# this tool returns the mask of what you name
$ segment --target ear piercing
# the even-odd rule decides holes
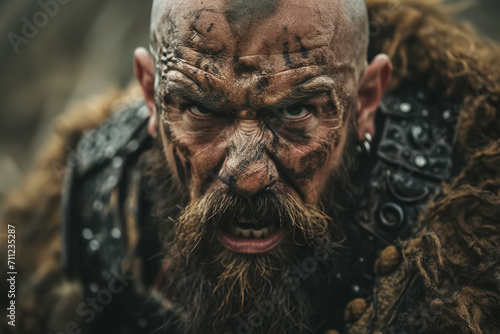
[[[369,154],[371,150],[371,144],[373,140],[372,135],[371,137],[370,133],[366,132],[365,135],[365,141],[356,145],[356,150],[361,154],[366,153],[364,154]]]

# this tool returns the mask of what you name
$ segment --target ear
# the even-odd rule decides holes
[[[382,96],[390,81],[392,73],[392,65],[388,56],[384,54],[379,54],[365,70],[364,74],[361,80],[358,92],[358,137],[359,141],[365,141],[365,134],[369,133],[373,138],[375,134],[375,115],[381,100]]]
[[[135,74],[141,86],[144,96],[147,108],[149,109],[149,114],[150,116],[148,126],[148,131],[152,137],[154,136],[157,128],[157,118],[155,98],[155,70],[153,61],[147,50],[143,48],[137,48],[134,53],[134,64]]]

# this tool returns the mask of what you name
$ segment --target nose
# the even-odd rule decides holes
[[[253,156],[249,157],[244,154],[237,154],[234,151],[229,153],[223,165],[219,174],[219,178],[229,187],[241,195],[246,196],[251,196],[256,194],[263,190],[270,188],[280,178],[275,164],[266,152],[257,153]]]

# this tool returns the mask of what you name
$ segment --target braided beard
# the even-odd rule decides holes
[[[349,174],[353,155],[354,140],[348,140],[345,148],[341,165],[332,177],[330,190],[323,195],[323,202],[333,211],[328,214],[316,207],[298,203],[292,196],[272,190],[249,198],[236,195],[229,190],[217,190],[190,201],[175,194],[184,194],[165,170],[166,162],[158,144],[149,154],[150,161],[146,164],[150,170],[155,204],[166,251],[166,261],[168,267],[162,274],[167,278],[159,288],[170,299],[174,316],[165,327],[173,326],[181,329],[182,333],[312,333],[323,324],[310,321],[313,315],[323,314],[330,294],[328,289],[333,290],[331,269],[335,252],[341,238],[338,226],[329,218],[335,216],[336,207],[331,203],[339,203],[338,197],[345,196],[349,186]],[[242,217],[279,221],[281,229],[286,232],[286,238],[272,250],[261,254],[240,254],[227,249],[216,239],[216,230]],[[184,209],[179,210],[177,203],[189,203]]]

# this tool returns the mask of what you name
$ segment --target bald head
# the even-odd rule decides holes
[[[215,0],[210,2],[199,0],[180,1],[176,0],[154,0],[151,24],[151,51],[155,56],[163,45],[175,48],[183,44],[189,44],[189,39],[197,40],[206,45],[220,44],[220,38],[232,39],[239,44],[249,44],[244,39],[258,32],[262,44],[266,45],[269,52],[269,45],[273,45],[282,40],[274,32],[285,34],[293,32],[292,41],[288,41],[288,48],[298,47],[299,51],[307,48],[307,38],[312,37],[317,40],[322,39],[321,43],[311,43],[313,47],[322,43],[335,50],[338,55],[350,60],[358,69],[358,75],[365,64],[368,41],[368,20],[364,0],[257,0],[253,1],[239,0]],[[260,52],[265,56],[265,50],[254,48],[248,51]],[[207,48],[208,53],[217,53],[221,50]],[[303,41],[302,46],[297,41],[297,36]],[[282,53],[292,53],[284,47]],[[258,29],[264,25],[265,29]]]

